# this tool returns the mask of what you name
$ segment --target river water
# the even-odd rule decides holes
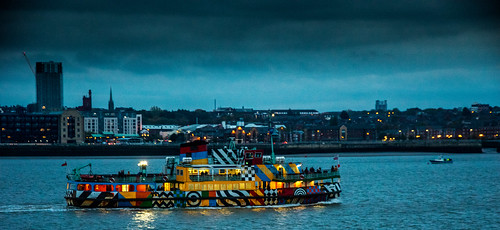
[[[64,199],[66,167],[60,165],[66,161],[71,169],[91,162],[93,173],[113,173],[123,169],[137,174],[139,160],[149,160],[148,172],[160,172],[165,159],[147,157],[127,158],[25,158],[0,158],[0,229],[70,229],[79,228],[102,229],[170,229],[329,229],[333,228],[372,229],[388,228],[437,229],[500,229],[500,154],[495,153],[447,155],[455,160],[453,164],[437,165],[428,164],[429,160],[436,157],[427,155],[413,156],[409,153],[403,153],[399,156],[340,157],[342,190],[341,197],[330,203],[317,205],[262,208],[181,209],[82,209],[66,207]],[[333,161],[333,156],[309,157],[290,157],[286,159],[302,163],[306,166],[329,168]]]

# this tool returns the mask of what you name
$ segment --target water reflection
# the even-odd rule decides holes
[[[135,223],[135,226],[132,228],[148,229],[155,228],[155,227],[154,223],[156,218],[157,212],[154,211],[156,210],[145,210],[143,211],[138,211],[133,217],[133,223]]]

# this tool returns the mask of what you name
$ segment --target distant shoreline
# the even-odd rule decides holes
[[[444,155],[451,156],[449,155],[484,154],[500,154],[493,149],[490,149],[493,151],[489,151],[481,153],[449,153],[427,152],[377,152],[355,153],[319,153],[297,154],[277,154],[277,156],[283,156],[288,158],[292,158],[296,157],[301,158],[316,157],[327,158],[334,157],[337,155],[342,158],[347,157],[373,157],[410,156],[429,156]],[[117,155],[113,156],[106,156],[68,155],[50,156],[46,155],[30,156],[22,155],[24,156],[1,156],[0,159],[40,158],[43,159],[57,158],[78,159],[124,159],[163,159],[168,155],[141,155],[131,156],[133,155],[121,156]]]
[[[277,155],[294,156],[302,156],[313,155],[318,156],[326,154],[338,154],[348,156],[353,156],[408,155],[418,153],[418,155],[434,155],[437,153],[482,153],[482,144],[478,141],[456,141],[454,142],[346,142],[329,142],[282,144],[276,144],[273,149]],[[56,156],[69,157],[74,156],[91,157],[142,156],[176,156],[179,152],[179,145],[115,145],[111,146],[101,145],[0,145],[0,157],[45,156]],[[261,149],[267,154],[271,152],[271,145],[263,144],[246,144],[237,147],[245,146],[252,148]],[[208,148],[211,149],[225,147],[221,144],[209,144]]]

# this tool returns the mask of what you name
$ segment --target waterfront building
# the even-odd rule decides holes
[[[488,112],[490,111],[490,107],[489,104],[485,104],[475,103],[471,105],[471,111],[476,112],[474,113]]]
[[[14,112],[0,113],[0,124],[1,128],[0,133],[0,143],[58,143],[59,122],[60,118],[59,114],[47,113],[36,113]]]
[[[385,111],[383,112],[387,111],[387,100],[376,100],[375,109],[377,111]]]
[[[36,83],[37,111],[41,112],[44,111],[46,112],[61,111],[63,107],[63,80],[62,63],[50,61],[51,62],[36,62]]]
[[[94,109],[91,111],[84,111],[83,113],[85,124],[84,128],[85,132],[97,134],[100,133],[110,133],[119,136],[122,134],[127,135],[138,135],[142,129],[142,115],[137,113],[136,111],[131,108],[116,108],[112,111],[101,109]]]
[[[316,110],[311,109],[299,110],[294,110],[290,109],[286,110],[274,109],[275,110],[270,110],[270,114],[273,116],[315,116],[319,115],[319,112]]]
[[[103,132],[117,134],[118,132],[118,118],[116,117],[104,117],[103,120],[104,123],[103,128]]]
[[[0,143],[27,143],[42,144],[65,143],[82,143],[84,138],[83,127],[83,118],[77,110],[65,110],[67,111],[49,112],[26,113],[26,111],[19,111],[4,113],[0,113],[0,124],[1,128],[0,133]]]
[[[84,130],[85,132],[94,133],[99,133],[99,119],[96,117],[84,117]]]
[[[137,131],[137,116],[135,117],[126,117],[126,115],[123,119],[123,128],[122,133],[125,134],[138,134]],[[141,116],[139,113],[138,116]]]
[[[143,127],[147,132],[150,136],[155,137],[161,138],[163,139],[167,139],[171,134],[176,133],[176,129],[177,131],[180,127],[181,126],[173,125],[143,125]]]
[[[84,126],[83,128],[84,122],[83,117],[80,112],[75,109],[69,109],[62,112],[60,118],[61,119],[60,124],[61,122],[60,128],[59,143],[65,144],[68,143],[83,143],[84,139]]]

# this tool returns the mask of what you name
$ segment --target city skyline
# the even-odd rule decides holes
[[[62,63],[64,69],[63,90],[64,106],[75,107],[82,105],[82,96],[92,89],[93,107],[106,109],[111,86],[115,106],[147,110],[154,105],[166,110],[189,109],[213,110],[215,98],[219,107],[267,109],[316,109],[321,112],[348,110],[372,110],[376,100],[387,100],[387,109],[468,107],[475,102],[496,106],[500,105],[500,31],[500,13],[495,4],[488,1],[393,2],[317,1],[313,4],[299,1],[267,1],[263,2],[221,1],[214,5],[209,2],[177,1],[141,3],[126,0],[119,5],[89,1],[83,3],[19,1],[1,4],[1,31],[3,35],[0,39],[0,105],[25,105],[36,102],[36,81],[23,56],[25,50],[32,63],[53,61]]]

